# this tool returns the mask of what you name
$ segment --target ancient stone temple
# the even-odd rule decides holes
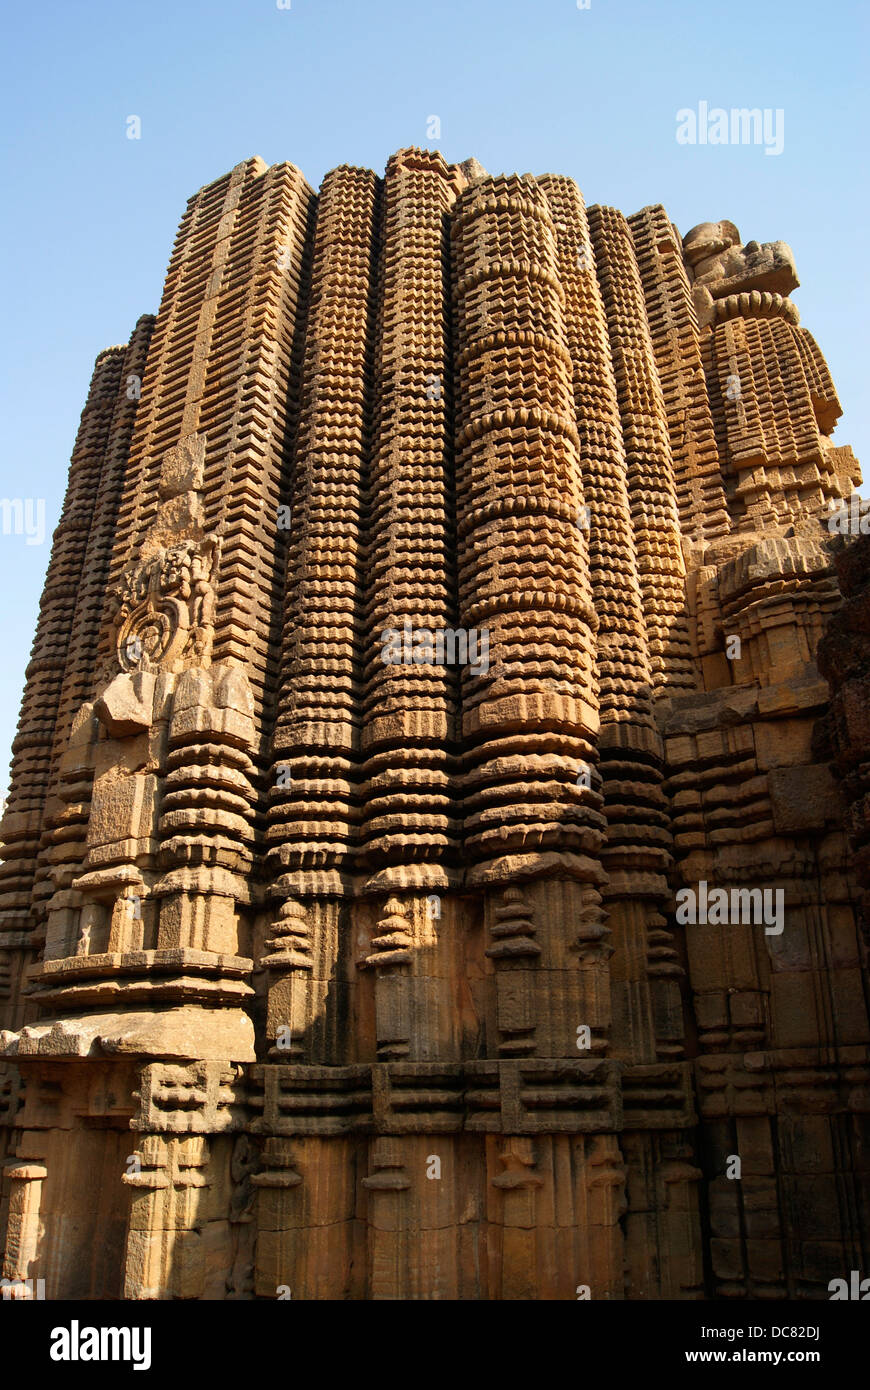
[[[870,1270],[870,1037],[861,925],[870,896],[870,541],[854,540],[856,458],[830,438],[841,409],[825,362],[789,296],[799,283],[787,245],[744,242],[732,222],[702,223],[682,238],[663,208],[588,208],[568,177],[499,176],[413,148],[391,157],[384,174],[340,166],[314,191],[294,166],[249,160],[192,197],[180,225],[158,314],[98,357],[51,555],[14,753],[0,892],[0,1101],[5,1295],[42,1278],[47,1299],[825,1299],[831,1280]]]

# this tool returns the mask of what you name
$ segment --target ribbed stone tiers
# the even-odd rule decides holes
[[[870,538],[851,543],[827,522],[861,477],[850,449],[830,442],[840,408],[825,362],[788,296],[798,283],[787,245],[744,243],[732,222],[702,223],[682,238],[663,209],[588,208],[568,177],[498,176],[412,148],[390,158],[384,175],[342,165],[314,192],[293,165],[246,161],[190,199],[172,254],[159,313],[98,357],[56,530],[16,740],[0,877],[0,1137],[6,1280],[44,1279],[48,1299],[328,1299],[827,1298],[829,1280],[870,1266],[870,1036],[862,931],[870,889]],[[685,893],[781,904],[780,918],[687,919]]]

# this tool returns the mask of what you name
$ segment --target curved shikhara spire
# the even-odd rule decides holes
[[[814,652],[840,597],[832,562],[857,511],[855,458],[830,439],[840,408],[825,362],[789,297],[798,280],[787,245],[743,243],[733,222],[702,222],[682,239],[663,208],[589,208],[570,177],[503,175],[408,148],[376,172],[341,165],[314,191],[293,165],[247,160],[191,198],[177,234],[158,315],[97,359],[51,556],[15,748],[0,879],[0,1144],[11,1148],[7,1277],[49,1273],[48,1297],[195,1297],[476,1298],[790,1296],[824,1290],[831,1250],[856,1250],[859,1203],[848,1163],[868,1041],[848,854],[827,758],[844,777],[856,839],[867,752],[853,708],[858,677],[838,620],[822,652],[839,692],[828,720]],[[115,1175],[85,1214],[72,1184],[91,1172]],[[863,566],[839,557],[862,631]],[[749,1206],[732,1180],[741,1153],[754,1184]],[[724,903],[762,915],[715,920]]]

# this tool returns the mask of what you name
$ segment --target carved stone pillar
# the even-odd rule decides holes
[[[205,1274],[205,1253],[200,1234],[202,1190],[210,1184],[203,1170],[208,1164],[208,1138],[202,1135],[176,1139],[151,1134],[140,1141],[137,1152],[142,1166],[123,1175],[122,1181],[133,1188],[125,1262],[124,1298],[134,1300],[202,1297]]]
[[[402,910],[402,903],[397,898],[389,898],[372,939],[373,952],[358,963],[360,967],[375,970],[375,1021],[378,1061],[407,1058],[411,1049],[412,1027],[411,969],[413,940],[409,923]]]
[[[406,1168],[403,1142],[399,1138],[379,1137],[373,1142],[370,1153],[371,1173],[362,1179],[362,1185],[369,1195],[368,1227],[369,1231],[369,1297],[373,1299],[402,1299],[409,1296],[410,1244],[415,1238],[408,1219],[411,1208],[411,1180]]]
[[[46,1166],[36,1158],[11,1159],[4,1167],[4,1178],[9,1184],[9,1200],[5,1255],[2,1267],[2,1278],[22,1283],[38,1275],[42,1226],[40,1211],[43,1183],[49,1173]],[[12,1298],[26,1298],[24,1291],[12,1290]]]
[[[530,906],[518,887],[508,887],[502,895],[502,903],[493,909],[494,921],[489,930],[493,943],[487,949],[485,954],[493,960],[496,968],[496,1020],[499,1037],[498,1054],[505,1057],[534,1055],[536,1010],[534,967],[541,955],[541,946],[534,940],[536,929],[529,917]]]
[[[536,1228],[536,1199],[544,1180],[535,1170],[536,1162],[533,1139],[527,1137],[513,1137],[499,1141],[498,1162],[500,1169],[491,1179],[491,1183],[501,1196],[498,1224],[500,1241],[500,1266],[496,1297],[506,1300],[534,1299],[537,1293]]]
[[[290,1298],[302,1296],[297,1279],[303,1263],[301,1205],[301,1186],[304,1179],[297,1169],[296,1146],[288,1141],[271,1138],[265,1144],[260,1171],[252,1175],[251,1180],[257,1192],[257,1221],[258,1229],[255,1289],[257,1297],[279,1297],[279,1289],[286,1289]]]
[[[260,958],[260,965],[268,971],[267,1036],[273,1044],[270,1055],[287,1062],[306,1060],[308,1050],[303,1036],[311,1021],[310,994],[314,961],[312,957],[312,929],[304,905],[290,898],[282,904],[271,926],[271,935],[265,942],[268,953]]]

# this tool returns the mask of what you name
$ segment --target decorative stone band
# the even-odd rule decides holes
[[[141,1070],[138,1089],[133,1093],[140,1105],[130,1124],[132,1129],[149,1133],[165,1132],[180,1133],[221,1133],[241,1130],[246,1126],[245,1091],[242,1067],[233,1063],[216,1060],[205,1062],[176,1063],[158,1062],[146,1064]]]
[[[624,1130],[683,1130],[695,1124],[689,1063],[668,1062],[631,1067],[606,1059],[554,1060],[525,1058],[465,1062],[452,1064],[399,1061],[338,1067],[258,1065],[250,1073],[251,1132],[274,1136],[324,1136],[372,1132],[388,1134],[483,1133],[614,1133]]]
[[[731,1116],[776,1115],[783,1106],[782,1092],[787,1092],[789,1112],[819,1115],[822,1096],[837,1097],[836,1107],[826,1102],[822,1108],[823,1113],[870,1114],[870,1047],[864,1044],[835,1047],[783,1048],[699,1057],[695,1063],[698,1089],[698,1104],[702,1117],[707,1120]]]
[[[757,290],[738,294],[732,294],[714,301],[712,307],[712,322],[719,322],[738,317],[771,318],[779,317],[796,327],[800,321],[799,309],[792,301],[777,293]]]
[[[254,965],[250,959],[187,948],[110,952],[47,961],[34,967],[29,975],[35,986],[33,993],[41,1004],[61,1004],[66,1008],[86,1006],[184,1003],[233,1004],[245,1002],[254,992],[247,979]]]

